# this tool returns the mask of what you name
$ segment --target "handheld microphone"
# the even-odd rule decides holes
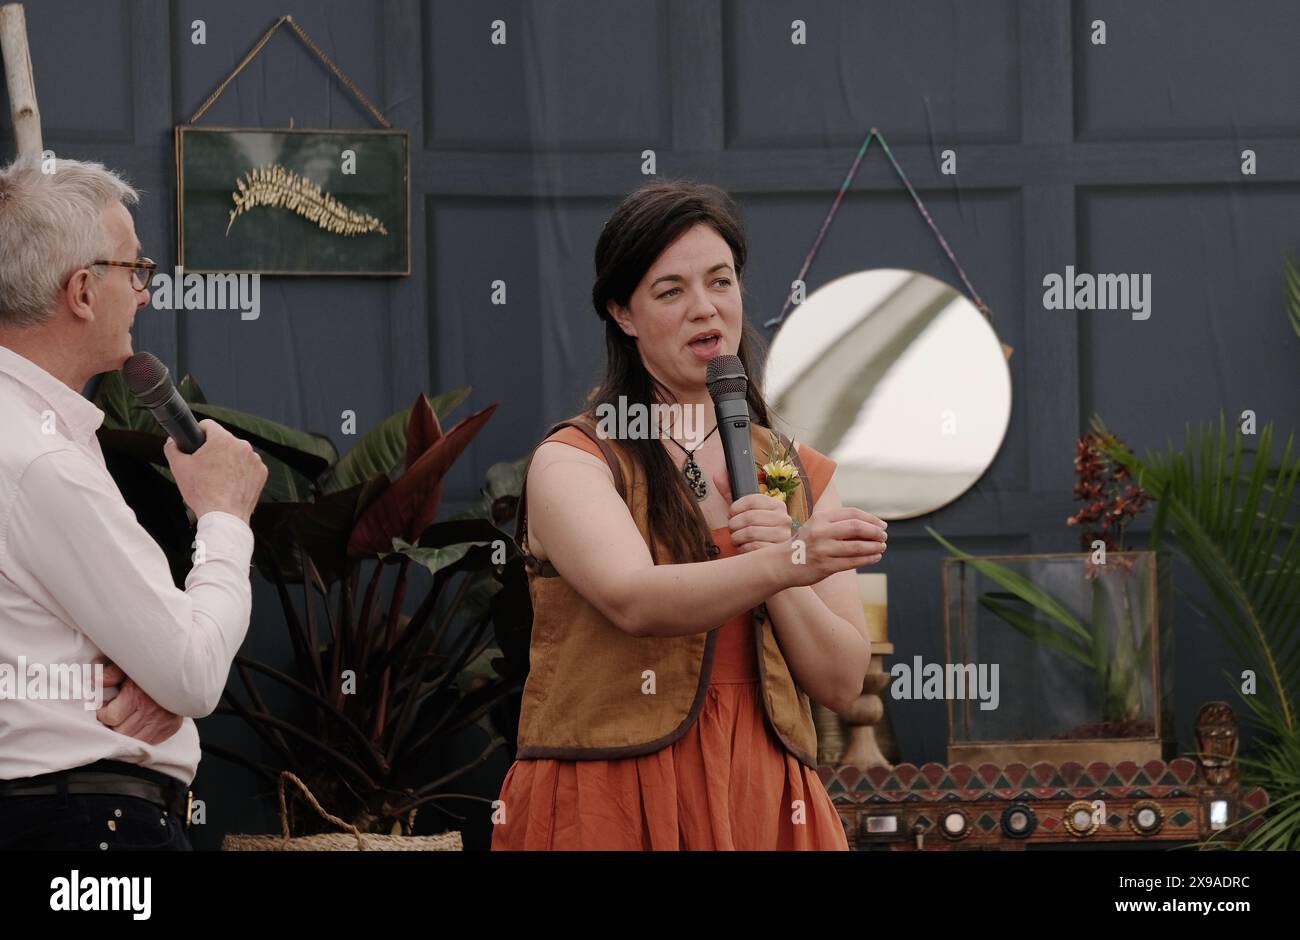
[[[706,382],[713,402],[726,463],[733,501],[758,492],[757,475],[751,448],[752,442],[750,420],[747,399],[748,378],[741,360],[736,355],[720,355],[708,360]]]
[[[206,442],[206,435],[195,419],[192,411],[176,389],[165,366],[153,354],[142,352],[129,357],[121,371],[130,390],[151,413],[184,454],[192,454]]]

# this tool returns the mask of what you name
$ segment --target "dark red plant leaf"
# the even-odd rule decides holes
[[[404,469],[409,471],[418,459],[444,435],[436,414],[427,396],[421,392],[411,409],[407,430]]]
[[[436,518],[441,499],[443,480],[449,468],[479,433],[498,406],[494,404],[463,419],[432,444],[426,452],[363,513],[353,530],[348,545],[348,556],[354,559],[371,557],[392,551],[392,540],[397,536],[413,544]]]

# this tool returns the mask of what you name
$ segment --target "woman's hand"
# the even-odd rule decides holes
[[[792,534],[792,522],[786,503],[774,497],[752,494],[731,503],[729,524],[733,542],[741,553],[784,543],[791,557],[789,586],[803,586],[815,584],[838,572],[876,564],[881,560],[887,544],[886,523],[875,515],[853,507],[817,510]],[[723,471],[712,478],[721,495],[730,502],[731,492],[727,476]]]
[[[792,535],[792,521],[785,503],[777,498],[760,494],[750,494],[732,502],[728,475],[724,471],[714,475],[713,482],[718,491],[729,504],[729,525],[732,541],[739,552],[753,551],[770,544],[779,544],[789,541]]]
[[[799,528],[790,546],[791,561],[789,572],[792,586],[811,586],[840,571],[850,571],[880,562],[887,545],[887,523],[870,513],[854,507],[840,507],[817,510]]]

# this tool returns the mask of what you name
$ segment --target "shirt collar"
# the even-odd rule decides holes
[[[64,423],[78,442],[87,444],[104,420],[104,412],[83,396],[37,365],[7,347],[0,346],[0,373],[7,374],[45,400]]]

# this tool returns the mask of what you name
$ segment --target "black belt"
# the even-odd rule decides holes
[[[0,781],[0,798],[28,796],[83,795],[104,795],[127,796],[143,799],[174,814],[189,828],[192,792],[176,778],[132,764],[111,760],[102,760],[85,766],[31,777]]]

